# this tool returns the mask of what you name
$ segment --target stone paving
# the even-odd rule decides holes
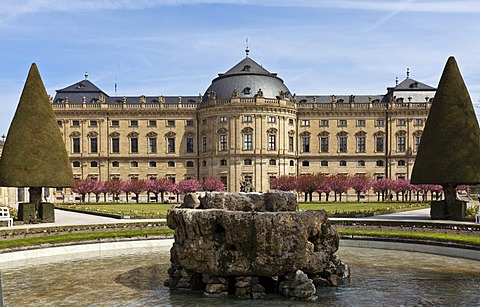
[[[39,228],[61,226],[85,225],[104,224],[126,223],[147,222],[163,222],[167,219],[119,219],[108,217],[87,214],[67,211],[58,209],[55,209],[55,223],[28,224],[26,225],[14,225],[13,229]],[[452,221],[431,220],[430,215],[430,208],[422,209],[375,216],[364,218],[362,220],[374,220],[417,221],[425,221],[439,223],[452,223]],[[472,224],[471,222],[455,222],[460,223]],[[330,218],[334,220],[338,218]],[[353,219],[358,220],[358,217]]]

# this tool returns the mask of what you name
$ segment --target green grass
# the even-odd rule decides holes
[[[449,234],[442,233],[424,232],[393,231],[377,230],[362,230],[342,229],[338,227],[337,229],[341,235],[369,236],[376,237],[381,237],[385,238],[390,237],[407,239],[422,240],[430,240],[444,242],[453,242],[465,244],[480,245],[480,237],[476,234],[469,235]]]
[[[115,238],[125,238],[140,237],[166,235],[173,235],[174,230],[163,228],[161,229],[140,229],[116,231],[94,232],[71,233],[67,234],[57,234],[31,237],[18,239],[0,240],[0,249],[15,248],[29,246],[34,246],[46,244],[75,243],[85,241]]]
[[[430,204],[423,203],[411,202],[407,203],[403,202],[390,202],[386,203],[370,202],[316,202],[312,203],[299,203],[300,210],[317,210],[324,209],[331,215],[340,214],[344,214],[353,216],[357,214],[383,214],[416,209],[427,208]],[[66,208],[78,211],[109,215],[115,215],[119,217],[128,216],[133,219],[152,218],[165,218],[168,210],[172,204],[144,203],[114,204],[116,203],[104,204],[89,203],[87,204],[71,204],[67,205],[61,204],[55,206],[61,208]]]
[[[300,203],[299,206],[301,210],[326,210],[330,215],[341,214],[346,214],[350,215],[371,213],[382,214],[398,212],[426,208],[430,207],[428,203],[416,202],[359,202],[361,203],[355,202],[314,202],[312,203]]]
[[[152,218],[165,218],[168,210],[173,204],[145,203],[140,203],[118,204],[114,203],[102,204],[89,203],[87,204],[77,204],[61,205],[57,204],[56,207],[61,208],[66,208],[78,211],[91,212],[102,214],[111,214],[121,216],[128,216],[133,219]]]

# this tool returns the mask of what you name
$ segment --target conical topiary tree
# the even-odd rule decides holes
[[[455,188],[459,185],[480,183],[480,131],[469,93],[461,75],[454,57],[450,57],[446,64],[437,89],[424,130],[413,169],[411,179],[412,184],[438,184],[443,187],[445,198],[441,205],[445,218],[452,218],[456,219],[464,217],[464,213],[458,214],[457,208],[461,205],[456,200],[456,192]],[[434,209],[432,204],[432,219]]]
[[[29,187],[30,203],[34,203],[37,219],[41,201],[42,187],[73,187],[74,183],[72,170],[63,140],[47,93],[36,65],[34,62],[31,67],[19,101],[15,115],[10,126],[0,161],[0,186],[11,187]]]

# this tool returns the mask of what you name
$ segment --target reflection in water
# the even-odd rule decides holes
[[[22,268],[2,269],[3,293],[5,306],[187,306],[323,306],[370,306],[375,305],[392,306],[407,305],[436,306],[440,305],[477,306],[480,289],[480,262],[476,261],[409,252],[342,247],[337,256],[352,267],[351,280],[338,288],[325,288],[318,291],[319,301],[312,303],[285,301],[273,294],[262,301],[237,301],[231,298],[225,299],[204,299],[201,292],[171,291],[162,285],[167,276],[169,257],[168,252],[158,250],[142,253],[60,262]]]

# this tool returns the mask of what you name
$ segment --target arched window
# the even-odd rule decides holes
[[[227,160],[225,159],[221,159],[220,162],[221,167],[222,166],[226,166],[227,164]]]
[[[328,161],[326,160],[322,160],[320,164],[320,165],[324,167],[328,166]]]
[[[383,167],[384,165],[384,161],[382,160],[377,160],[376,162],[376,166],[379,167]]]
[[[150,161],[149,163],[149,167],[157,167],[157,162],[155,161]]]
[[[340,160],[339,162],[339,166],[346,167],[347,165],[347,161],[343,160]]]
[[[73,167],[77,167],[77,168],[81,166],[81,163],[78,161],[73,161],[72,165]]]
[[[244,165],[252,165],[253,164],[251,159],[245,159],[244,161]]]
[[[90,163],[90,167],[94,168],[98,167],[98,162],[97,161],[93,161],[91,162]]]
[[[399,160],[398,162],[398,166],[406,166],[406,161],[404,160]]]
[[[112,167],[119,167],[119,161],[113,161],[112,163]]]
[[[276,165],[276,159],[270,159],[269,161],[269,165],[273,166]]]
[[[173,161],[168,161],[167,164],[168,167],[175,167],[175,162]]]
[[[361,160],[357,161],[357,166],[360,167],[364,167],[365,165],[365,161],[364,160]]]
[[[295,164],[294,160],[290,160],[289,164],[290,166],[294,166]]]
[[[194,167],[194,162],[192,161],[187,161],[186,163],[186,167]]]
[[[136,161],[131,161],[131,167],[136,168],[138,167],[138,162]]]

